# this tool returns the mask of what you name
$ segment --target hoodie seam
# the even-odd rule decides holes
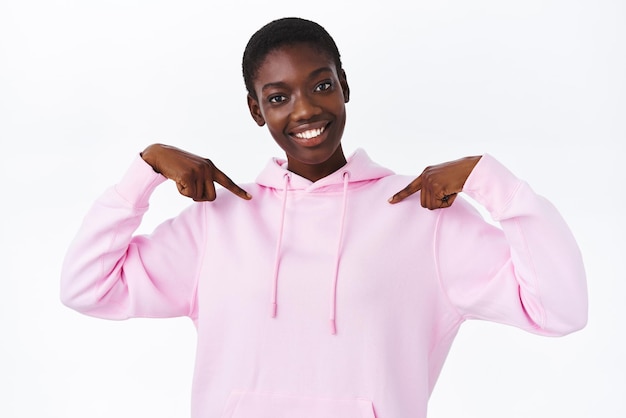
[[[110,276],[119,267],[119,280],[125,287],[128,292],[128,285],[124,277],[124,261],[128,256],[128,252],[132,243],[132,236],[128,243],[128,246],[120,258],[113,265],[109,272],[105,268],[107,257],[111,252],[120,235],[120,224],[116,224],[112,230],[112,235],[106,246],[106,250],[99,256],[98,261],[100,273],[98,276],[105,279],[99,281],[92,289],[92,299],[99,302],[106,298],[115,286],[115,283],[111,284],[106,278]],[[134,206],[114,189],[116,195],[122,199],[127,205],[123,205],[130,213],[131,217],[127,218],[122,222],[128,222],[132,219],[143,216],[148,209],[148,205],[144,208],[138,208]],[[117,305],[118,310],[124,319],[131,318],[127,308]],[[103,291],[103,289],[107,283],[110,286]]]
[[[523,228],[520,227],[518,219],[514,219],[514,224],[520,236],[523,243],[524,251],[528,258],[528,264],[532,272],[532,280],[534,289],[537,291],[536,296],[540,310],[539,314],[540,316],[538,324],[535,320],[531,320],[541,329],[546,329],[546,322],[545,306],[541,297],[541,293],[539,287],[539,282],[537,272],[534,261],[530,254],[530,250],[525,236],[523,233]],[[524,308],[528,317],[532,319],[521,299],[521,291],[520,294],[520,302]],[[522,288],[521,286],[518,280],[518,287]]]
[[[159,176],[155,176],[146,184],[145,189],[141,193],[136,200],[130,200],[123,194],[119,190],[118,185],[113,185],[113,190],[117,196],[121,199],[135,212],[141,212],[145,213],[149,208],[149,199],[152,194],[154,190],[162,181]],[[137,203],[143,203],[141,206]]]
[[[438,213],[433,234],[433,255],[437,281],[444,299],[445,301],[456,316],[456,320],[452,321],[444,333],[442,333],[434,340],[429,349],[429,358],[440,344],[452,334],[459,331],[457,330],[463,322],[467,319],[465,315],[461,314],[459,310],[451,300],[444,285],[440,267],[439,250],[438,251],[440,238],[439,235],[442,218],[444,214],[443,209]]]
[[[498,211],[497,215],[493,215],[494,219],[495,220],[499,221],[501,220],[503,215],[502,214],[508,210],[512,203],[516,194],[517,194],[523,183],[522,181],[518,181],[517,185],[515,187],[507,197],[504,202],[503,205],[502,210]]]
[[[305,188],[292,188],[287,190],[294,198],[298,198],[302,196],[311,197],[327,197],[330,195],[343,196],[343,187],[338,183],[322,187],[334,187],[337,189],[329,190],[324,190],[316,189],[308,190]],[[369,185],[377,182],[381,179],[367,179],[369,180],[351,181],[349,183],[349,190],[352,191],[367,187]],[[273,190],[274,193],[281,194],[282,190],[281,188],[272,186],[262,186],[260,187],[265,187]]]
[[[494,209],[491,213],[493,220],[500,222],[503,218],[503,214],[508,210],[512,203],[516,195],[521,187],[525,182],[519,180],[513,189],[506,197],[503,201],[502,207],[497,210]],[[488,201],[490,200],[487,196],[482,193],[477,189],[468,189],[466,193],[475,195],[474,199],[480,202]]]
[[[443,214],[445,214],[442,209],[439,213],[436,220],[434,232],[433,237],[433,255],[435,263],[435,268],[437,280],[445,300],[460,320],[465,320],[466,316],[461,313],[457,307],[452,301],[449,296],[442,276],[440,259],[439,256],[440,228],[442,220]]]

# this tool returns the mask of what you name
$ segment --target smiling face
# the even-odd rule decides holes
[[[315,181],[337,170],[346,163],[341,146],[341,141],[346,119],[345,103],[349,100],[349,90],[344,71],[337,69],[335,63],[328,55],[312,45],[299,43],[283,46],[270,52],[261,65],[254,80],[254,88],[257,98],[248,95],[248,104],[252,116],[259,126],[267,125],[271,135],[287,156],[289,170],[310,180]]]

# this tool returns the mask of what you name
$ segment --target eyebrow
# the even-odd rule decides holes
[[[332,69],[329,67],[322,67],[313,71],[309,74],[308,78],[311,79],[316,77],[322,73],[327,72],[332,72]],[[264,85],[261,90],[263,91],[270,88],[285,87],[287,83],[281,82],[271,82]]]

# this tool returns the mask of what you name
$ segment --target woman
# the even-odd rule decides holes
[[[362,149],[346,159],[341,144],[350,90],[335,42],[321,26],[303,19],[289,18],[271,22],[252,36],[244,52],[243,70],[251,116],[260,127],[266,125],[287,159],[272,159],[254,183],[237,186],[209,160],[166,145],[151,145],[143,151],[120,182],[104,194],[90,210],[66,257],[62,278],[62,299],[67,305],[87,314],[108,318],[189,316],[197,326],[198,340],[192,399],[192,417],[425,417],[429,397],[458,328],[468,318],[484,319],[509,324],[543,335],[564,335],[586,325],[587,298],[584,270],[578,248],[564,221],[553,206],[489,155],[470,157],[427,168],[417,179],[401,176],[372,162]],[[150,236],[134,236],[153,190],[168,178],[175,181],[181,193],[197,201],[175,218],[162,223]],[[463,198],[457,198],[461,190],[485,207],[502,229],[487,224]]]

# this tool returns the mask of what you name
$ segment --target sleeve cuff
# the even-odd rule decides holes
[[[156,187],[168,179],[164,176],[154,171],[152,167],[143,160],[140,155],[137,155],[124,175],[119,183],[115,187],[116,192],[133,207],[138,208],[144,208],[148,206],[150,197]]]
[[[463,191],[469,196],[487,209],[491,215],[493,219],[497,221],[502,219],[504,213],[523,182],[504,166],[489,154],[484,154],[470,174],[464,186]]]

